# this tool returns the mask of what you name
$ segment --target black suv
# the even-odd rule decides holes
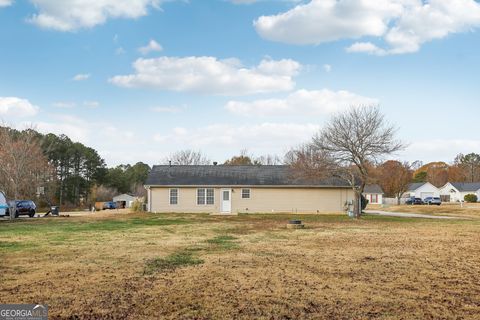
[[[422,199],[421,198],[411,197],[407,199],[406,202],[407,205],[423,205],[424,203]]]
[[[36,213],[36,206],[34,202],[30,200],[16,200],[16,208],[15,217],[17,217],[20,215],[29,215],[30,217],[34,217]],[[6,210],[6,215],[9,215],[9,209]],[[10,206],[12,206],[12,203],[10,203]]]

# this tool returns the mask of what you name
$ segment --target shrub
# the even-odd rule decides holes
[[[478,201],[478,199],[477,195],[473,194],[468,194],[466,195],[465,195],[464,199],[466,202],[473,203]]]
[[[134,212],[142,212],[143,210],[143,203],[140,201],[136,200],[132,203],[131,210]]]

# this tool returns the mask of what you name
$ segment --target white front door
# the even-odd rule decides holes
[[[222,189],[221,192],[221,212],[224,213],[230,213],[231,211],[231,189]]]

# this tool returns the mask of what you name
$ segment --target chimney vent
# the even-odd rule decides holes
[[[218,163],[219,162],[213,162],[213,164],[215,167]]]
[[[169,167],[172,167],[172,161],[170,159],[169,163]]]

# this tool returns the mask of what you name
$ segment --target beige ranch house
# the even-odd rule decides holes
[[[238,166],[216,165],[187,166],[167,165],[153,166],[145,184],[148,198],[148,211],[161,213],[177,212],[225,214],[252,213],[315,213],[338,212],[344,211],[345,204],[354,199],[353,191],[345,181],[333,178],[324,180],[306,180],[297,176],[289,166],[278,165],[270,166]]]

